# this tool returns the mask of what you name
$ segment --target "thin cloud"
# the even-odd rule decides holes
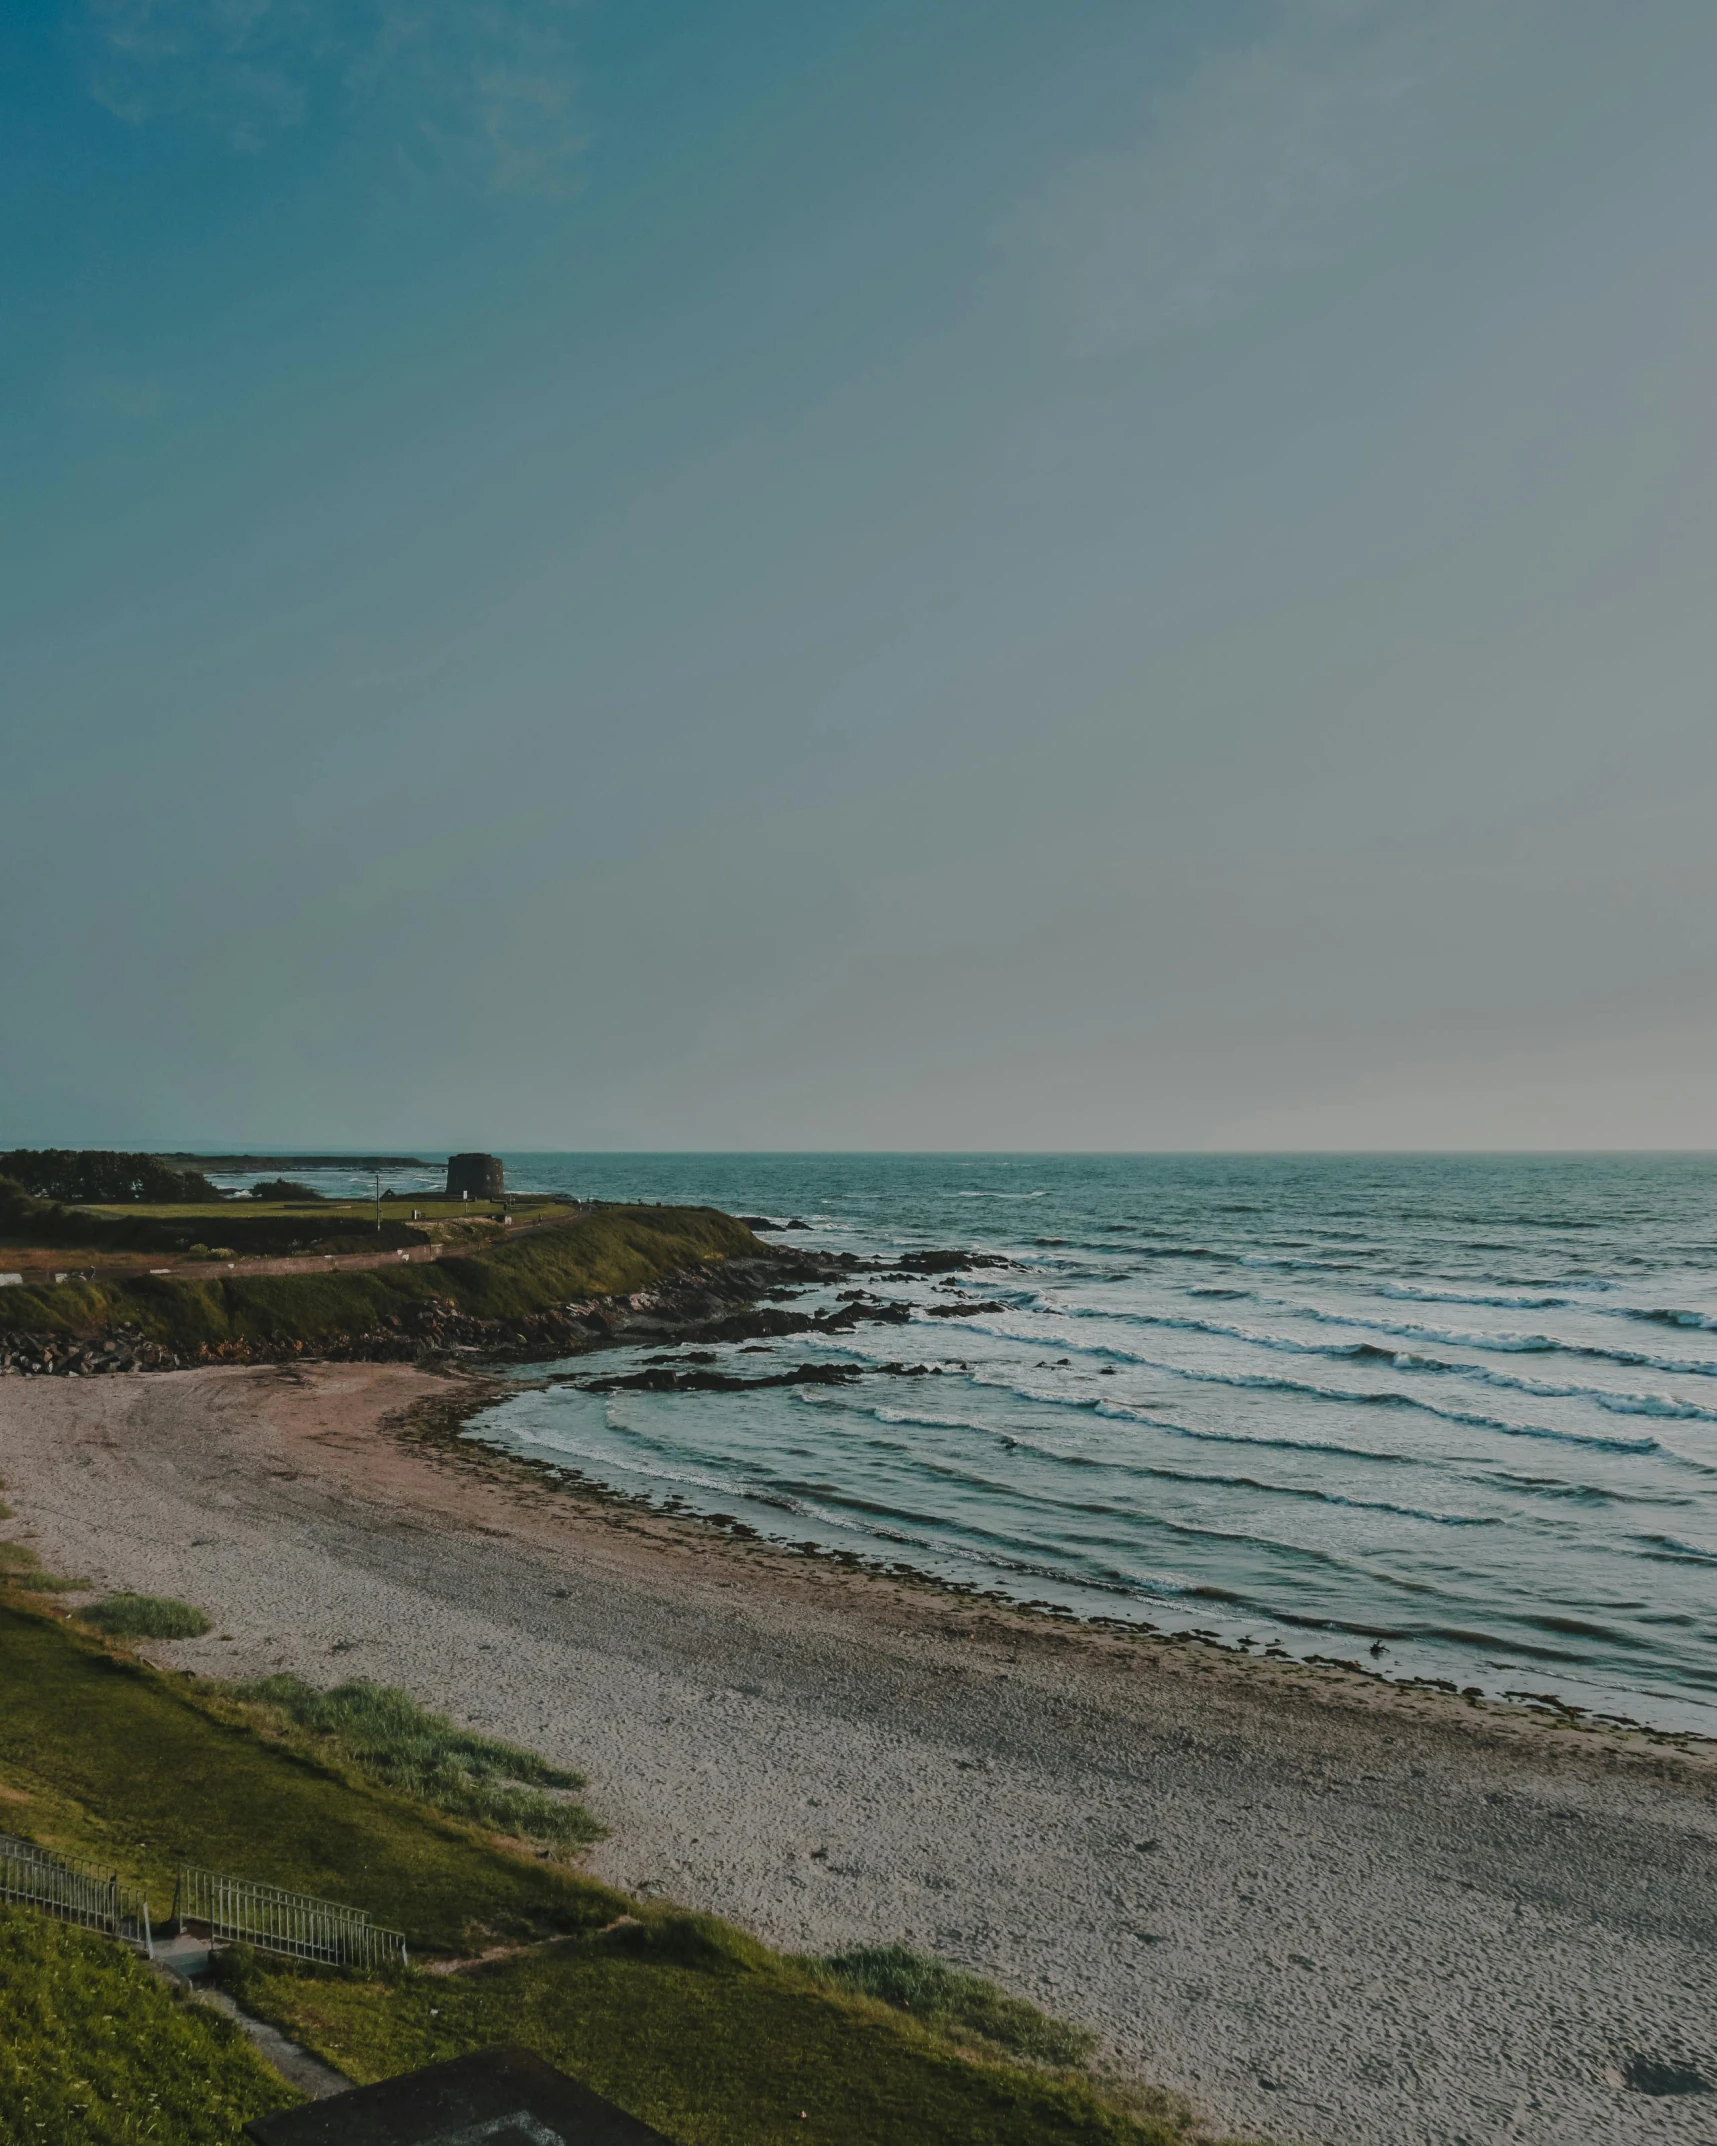
[[[83,26],[90,94],[117,117],[137,126],[190,114],[209,126],[230,149],[255,153],[277,134],[303,123],[314,76],[337,48],[336,11],[313,0],[88,0]]]
[[[1143,96],[1131,140],[1077,160],[1006,221],[1002,241],[1038,254],[1061,289],[1074,354],[1098,359],[1160,344],[1244,306],[1254,295],[1339,253],[1401,187],[1451,155],[1464,101],[1542,20],[1542,7],[1529,0],[1505,10],[1479,0],[1405,6],[1398,0],[1280,0],[1256,37],[1215,46],[1191,75]]]
[[[83,30],[88,88],[97,101],[128,124],[195,123],[236,153],[261,154],[317,117],[363,131],[392,147],[411,170],[447,175],[494,194],[556,197],[573,190],[588,137],[578,110],[578,75],[571,31],[573,0],[506,0],[471,6],[440,0],[412,6],[401,0],[85,0]]]
[[[478,104],[489,155],[489,184],[495,192],[546,193],[562,190],[569,161],[582,152],[587,140],[574,120],[572,84],[551,77],[511,68],[498,68],[478,78]]]

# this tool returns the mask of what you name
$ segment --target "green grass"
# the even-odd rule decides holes
[[[615,1206],[460,1257],[365,1270],[279,1275],[212,1274],[193,1278],[139,1276],[0,1291],[0,1333],[83,1340],[122,1326],[178,1350],[193,1351],[232,1342],[312,1348],[395,1324],[435,1299],[481,1317],[518,1319],[574,1299],[633,1292],[694,1264],[714,1264],[761,1250],[745,1226],[711,1209]]]
[[[287,1971],[254,1955],[239,1964],[234,1995],[365,2083],[503,2041],[520,2041],[685,2146],[1091,2146],[1167,2146],[1189,2135],[1174,2115],[1138,2116],[1110,2104],[1086,2078],[985,2061],[881,2004],[819,1982],[812,1972],[710,1919],[647,1913],[642,1924],[555,1945],[457,1976],[366,1982]]]
[[[910,2012],[918,2020],[960,2039],[969,2039],[1033,2061],[1060,2066],[1075,2066],[1087,2061],[1096,2045],[1095,2035],[1044,2015],[1034,2006],[1008,1995],[994,1983],[897,1944],[851,1950],[818,1963],[834,1985]]]
[[[557,1864],[507,1849],[359,1774],[331,1735],[293,1717],[288,1744],[258,1731],[257,1704],[118,1656],[63,1620],[16,1602],[0,1602],[0,1784],[11,1791],[6,1826],[149,1883],[159,1912],[179,1860],[351,1902],[407,1932],[414,1953],[470,1955],[506,1941],[526,1948],[456,1975],[414,1972],[373,1982],[256,1958],[234,1962],[242,2000],[353,2076],[367,2081],[499,2041],[521,2041],[689,2146],[768,2146],[788,2140],[850,2146],[1162,2146],[1190,2135],[1178,2114],[1125,2107],[1087,2075],[1003,2061],[993,2051],[1007,2032],[1050,2055],[1071,2048],[998,1994],[980,2004],[973,1979],[954,1975],[944,2019],[923,2019],[861,1990],[821,1963],[789,1959],[717,1920],[632,1901]],[[367,1700],[354,1709],[359,1748],[376,1713]]]
[[[0,1541],[0,1580],[35,1593],[77,1591],[84,1583],[77,1579],[58,1576],[43,1568],[38,1553],[29,1545],[11,1541]]]
[[[424,1244],[430,1237],[384,1207],[384,1225],[378,1235],[373,1211],[321,1202],[313,1209],[284,1209],[269,1203],[178,1203],[156,1206],[68,1206],[34,1198],[0,1176],[0,1244],[74,1248],[98,1261],[106,1256],[133,1253],[193,1254],[199,1243],[206,1252],[215,1237],[229,1256],[261,1256],[312,1248],[345,1251]]]
[[[100,1219],[212,1220],[252,1220],[266,1223],[273,1219],[277,1203],[302,1218],[321,1220],[346,1217],[367,1223],[374,1231],[375,1203],[369,1195],[343,1199],[317,1195],[302,1201],[254,1202],[247,1196],[192,1203],[85,1204],[71,1211]],[[427,1221],[495,1217],[508,1205],[515,1213],[531,1218],[566,1207],[547,1195],[513,1195],[507,1200],[449,1200],[439,1193],[384,1196],[381,1205],[383,1219],[407,1220],[415,1208]]]
[[[120,1592],[78,1610],[79,1619],[111,1637],[169,1640],[198,1637],[211,1630],[212,1620],[202,1610],[176,1599]]]
[[[177,1865],[187,1862],[368,1908],[378,1922],[406,1929],[415,1950],[463,1954],[493,1942],[599,1926],[625,1906],[621,1896],[556,1866],[497,1853],[469,1826],[430,1813],[372,1782],[260,1736],[245,1707],[197,1681],[165,1676],[114,1654],[67,1623],[14,1603],[0,1605],[0,1780],[29,1799],[5,1824],[65,1852],[101,1861],[149,1885],[153,1912],[166,1915]]]
[[[585,1787],[585,1777],[506,1743],[460,1728],[393,1688],[356,1680],[322,1692],[293,1676],[281,1674],[236,1688],[237,1696],[258,1706],[267,1716],[309,1732],[366,1775],[442,1811],[495,1831],[564,1850],[585,1846],[602,1837],[604,1830],[585,1808],[564,1793]]]
[[[244,2122],[302,2099],[256,2056],[238,2030],[203,2007],[180,2003],[129,1953],[109,1940],[66,1928],[25,1908],[0,1909],[0,2141],[49,2146],[242,2146]]]

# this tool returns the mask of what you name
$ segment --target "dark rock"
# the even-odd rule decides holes
[[[684,1331],[683,1338],[690,1343],[727,1342],[785,1337],[793,1334],[846,1332],[863,1323],[907,1323],[913,1315],[909,1304],[889,1301],[875,1304],[845,1303],[837,1310],[823,1315],[786,1311],[775,1306],[755,1305]]]
[[[1636,2054],[1629,2057],[1623,2068],[1623,2080],[1629,2090],[1654,2096],[1702,2095],[1713,2091],[1711,2083],[1695,2067],[1683,2062]]]
[[[657,1365],[639,1372],[583,1382],[583,1390],[598,1394],[622,1391],[673,1392],[750,1390],[798,1385],[846,1385],[862,1375],[861,1367],[805,1362],[784,1372],[747,1377],[699,1369],[677,1370]]]

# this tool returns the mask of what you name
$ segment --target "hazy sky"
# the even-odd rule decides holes
[[[1701,0],[372,0],[0,0],[0,1143],[1048,1148],[1717,1145],[1717,5]]]

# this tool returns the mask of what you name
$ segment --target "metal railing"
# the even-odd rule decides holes
[[[206,1925],[212,1938],[245,1941],[263,1950],[302,1959],[361,1968],[408,1964],[404,1934],[371,1924],[368,1911],[188,1866],[178,1871],[172,1912],[177,1921]]]
[[[21,1838],[0,1834],[0,1900],[32,1905],[61,1920],[142,1946],[151,1959],[155,1953],[146,1896],[141,1888],[122,1885],[117,1875],[89,1864],[65,1858]]]

